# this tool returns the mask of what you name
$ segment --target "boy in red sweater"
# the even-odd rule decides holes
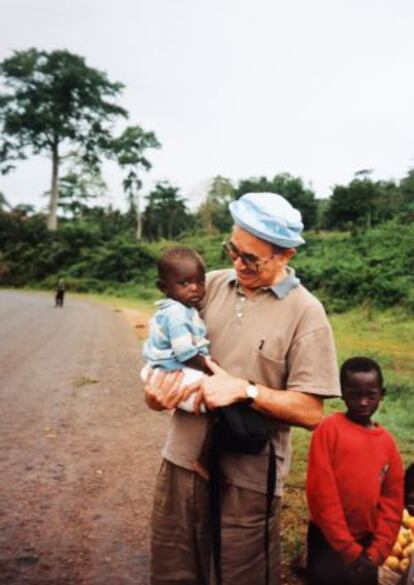
[[[347,409],[346,413],[337,413],[326,418],[314,432],[310,449],[306,490],[311,519],[308,531],[308,573],[310,585],[376,585],[379,566],[390,552],[398,533],[403,506],[403,468],[401,459],[393,438],[383,427],[370,420],[384,396],[383,377],[379,365],[373,360],[362,356],[346,360],[340,370],[341,392]]]

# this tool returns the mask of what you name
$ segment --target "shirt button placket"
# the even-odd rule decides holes
[[[235,310],[238,319],[242,319],[244,314],[244,307],[246,298],[243,294],[239,294],[236,301]]]

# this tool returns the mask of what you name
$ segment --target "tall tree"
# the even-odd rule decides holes
[[[272,184],[272,190],[285,197],[293,206],[301,211],[305,228],[310,229],[316,227],[317,223],[317,203],[313,189],[306,186],[300,177],[295,177],[287,173],[281,173],[273,177]]]
[[[12,211],[13,215],[14,215],[21,218],[26,218],[35,213],[35,209],[33,205],[29,204],[22,203],[15,206]]]
[[[197,213],[198,220],[205,232],[210,235],[214,233],[221,233],[230,231],[232,224],[232,219],[228,207],[229,203],[234,199],[234,188],[230,180],[224,177],[217,176],[212,179],[207,195],[206,199],[200,206]]]
[[[84,213],[88,203],[91,199],[95,199],[107,193],[107,187],[99,171],[94,167],[90,170],[81,166],[77,166],[70,169],[64,176],[59,179],[59,201],[58,205],[64,212],[68,212],[72,217],[77,218],[81,217]]]
[[[252,177],[245,179],[240,180],[235,190],[235,198],[237,199],[246,193],[255,192],[266,192],[271,191],[272,187],[271,180],[264,176],[260,177]]]
[[[121,83],[108,81],[107,74],[86,65],[84,58],[64,50],[48,52],[32,48],[24,51],[15,51],[13,55],[0,63],[0,75],[7,90],[0,95],[0,129],[4,139],[0,143],[0,162],[3,174],[13,169],[15,161],[27,157],[30,151],[34,154],[47,153],[51,158],[52,166],[50,196],[48,212],[48,228],[54,231],[57,227],[57,208],[59,196],[59,178],[60,164],[69,149],[76,147],[83,160],[91,166],[99,167],[101,157],[112,147],[111,130],[114,120],[127,117],[127,112],[115,102],[123,87]]]
[[[153,132],[145,132],[141,127],[136,125],[127,127],[120,136],[113,141],[113,151],[118,163],[127,173],[123,181],[123,187],[128,199],[129,205],[136,217],[136,236],[139,241],[142,236],[142,218],[140,200],[140,191],[142,187],[141,170],[147,171],[151,169],[152,165],[144,153],[148,149],[160,148],[160,144]]]
[[[0,211],[4,210],[2,209],[7,209],[11,210],[12,208],[5,196],[1,191],[0,194]]]
[[[414,169],[410,169],[407,174],[400,182],[399,187],[399,191],[401,194],[402,203],[401,206],[401,212],[407,215],[409,219],[414,219]]]
[[[347,186],[339,185],[334,187],[325,218],[325,224],[328,229],[336,228],[343,229],[347,229],[357,227],[369,229],[373,225],[381,220],[380,211],[385,195],[388,191],[385,183],[375,182],[366,176],[363,178],[354,178]],[[382,212],[384,220],[386,217],[385,208]]]
[[[179,195],[179,189],[171,185],[167,182],[159,182],[153,191],[148,196],[148,204],[144,212],[144,233],[149,240],[157,240],[162,238],[171,239],[177,236],[190,227],[192,223],[192,219],[185,205],[185,200]]]

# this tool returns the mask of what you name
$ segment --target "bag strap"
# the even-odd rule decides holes
[[[266,565],[265,585],[269,585],[270,571],[270,528],[269,523],[272,510],[272,506],[276,484],[276,460],[275,449],[271,438],[269,441],[269,454],[267,478],[266,511],[265,525],[264,542]]]
[[[219,462],[219,446],[213,432],[212,441],[210,447],[210,459],[209,463],[210,485],[210,502],[211,522],[212,544],[213,562],[217,585],[222,585],[221,556],[221,472]],[[274,445],[271,438],[268,443],[269,447],[267,478],[266,507],[265,512],[264,546],[266,567],[265,570],[265,585],[269,585],[270,573],[270,520],[276,482],[276,461]]]
[[[217,585],[221,585],[222,580],[221,569],[221,472],[219,464],[219,448],[218,441],[213,428],[209,453],[209,484],[211,528],[213,561]]]

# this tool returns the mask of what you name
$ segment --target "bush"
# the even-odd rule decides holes
[[[305,249],[298,254],[293,263],[296,268],[303,283],[312,291],[322,298],[328,309],[332,311],[345,310],[362,303],[369,303],[382,308],[400,305],[409,310],[413,310],[414,270],[414,234],[411,226],[405,226],[393,221],[375,229],[355,236],[331,234],[320,238],[311,236]]]
[[[222,249],[222,241],[229,238],[228,234],[208,236],[187,235],[176,241],[161,240],[153,243],[137,242],[131,232],[115,233],[111,239],[105,239],[96,224],[85,221],[66,222],[56,234],[49,234],[39,223],[37,216],[26,220],[8,219],[2,241],[3,250],[0,259],[0,284],[16,286],[31,285],[54,286],[60,274],[73,283],[73,290],[83,291],[122,290],[131,291],[131,295],[151,299],[158,295],[155,285],[157,259],[165,248],[178,244],[193,247],[202,255],[209,270],[231,265]],[[360,304],[383,308],[399,306],[414,312],[414,231],[411,226],[392,221],[372,230],[355,234],[334,233],[306,234],[307,243],[293,259],[293,264],[303,284],[321,299],[328,311],[341,312]]]
[[[69,274],[76,276],[87,276],[99,279],[116,282],[126,282],[142,279],[146,272],[155,265],[156,259],[155,255],[145,246],[140,245],[132,240],[128,240],[124,238],[118,238],[105,245],[82,251],[78,262],[74,263],[69,270]]]

